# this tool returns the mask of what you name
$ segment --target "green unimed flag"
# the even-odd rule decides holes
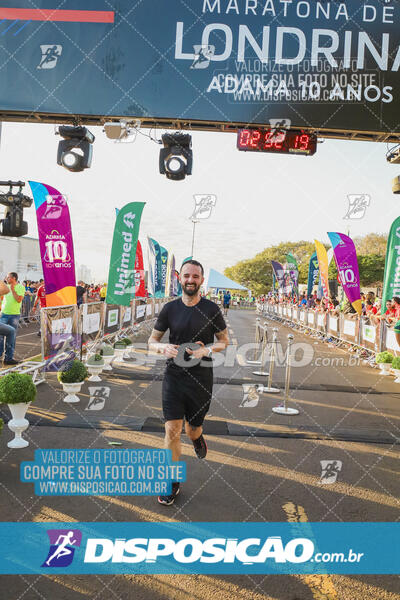
[[[135,291],[135,264],[136,250],[142,213],[145,203],[137,202],[126,204],[119,212],[116,219],[114,231],[107,290],[106,303],[111,304],[129,306]]]
[[[384,278],[383,282],[382,311],[386,311],[386,301],[391,299],[395,296],[400,296],[400,217],[398,217],[392,224],[388,238],[387,245],[385,265]]]

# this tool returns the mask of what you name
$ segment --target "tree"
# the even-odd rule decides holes
[[[368,254],[370,255],[359,256],[358,261],[361,284],[363,286],[368,286],[375,284],[379,282],[383,282],[385,261],[385,257],[375,254]]]
[[[282,242],[277,245],[266,248],[255,256],[254,258],[243,260],[232,266],[225,269],[224,274],[228,277],[248,287],[257,295],[266,293],[271,290],[273,281],[272,274],[271,259],[282,263],[286,262],[286,254],[292,252],[297,259],[299,270],[299,283],[306,284],[308,279],[309,260],[315,249],[314,243],[302,240],[297,242]],[[386,246],[387,241],[384,235],[372,233],[354,240],[357,251],[361,285],[366,286],[383,281]],[[329,279],[336,279],[338,273],[333,259],[329,268]],[[329,245],[325,244],[327,250]]]
[[[362,237],[358,237],[353,240],[355,244],[357,253],[358,256],[377,255],[385,257],[386,253],[387,240],[387,236],[380,234],[371,233]]]
[[[275,246],[270,247],[257,254],[254,258],[241,261],[235,265],[225,269],[224,274],[228,277],[248,287],[257,295],[266,293],[271,289],[273,280],[272,273],[271,260],[275,260],[279,262],[286,262],[286,254],[290,252],[296,257],[299,267],[299,283],[306,283],[308,275],[308,268],[309,258],[315,249],[313,243],[305,241],[297,242],[283,242]]]

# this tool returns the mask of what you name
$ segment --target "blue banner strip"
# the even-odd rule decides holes
[[[396,574],[400,573],[400,523],[264,523],[260,522],[232,523],[206,523],[202,522],[182,523],[135,523],[131,522],[107,523],[24,523],[2,522],[0,526],[0,574],[232,574]]]

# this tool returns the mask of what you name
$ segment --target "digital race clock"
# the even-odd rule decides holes
[[[237,146],[238,150],[245,151],[271,152],[273,153],[313,155],[316,151],[317,143],[317,137],[313,134],[307,133],[301,130],[284,130],[258,129],[251,128],[238,130],[237,137]]]

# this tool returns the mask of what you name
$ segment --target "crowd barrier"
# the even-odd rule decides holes
[[[136,298],[129,307],[125,307],[98,302],[85,303],[78,307],[74,305],[45,308],[41,309],[42,353],[43,361],[50,361],[50,368],[47,370],[58,370],[59,366],[56,360],[51,361],[55,357],[69,352],[74,354],[81,353],[84,348],[89,350],[105,340],[111,343],[116,340],[138,330],[142,324],[150,323],[157,317],[161,309],[171,298],[152,299]]]
[[[319,312],[309,309],[302,309],[292,305],[278,305],[265,303],[256,305],[258,313],[265,316],[269,315],[304,327],[312,331],[320,332],[328,337],[333,337],[376,353],[387,350],[396,355],[400,355],[400,348],[396,341],[394,330],[384,320],[376,324],[371,323],[367,317],[355,315],[351,316],[342,313],[336,314],[329,312]]]
[[[36,309],[34,313],[32,313],[35,300],[35,296],[31,296],[26,294],[23,298],[21,306],[20,320],[19,324],[22,325],[28,325],[28,324],[39,320],[39,308]]]

